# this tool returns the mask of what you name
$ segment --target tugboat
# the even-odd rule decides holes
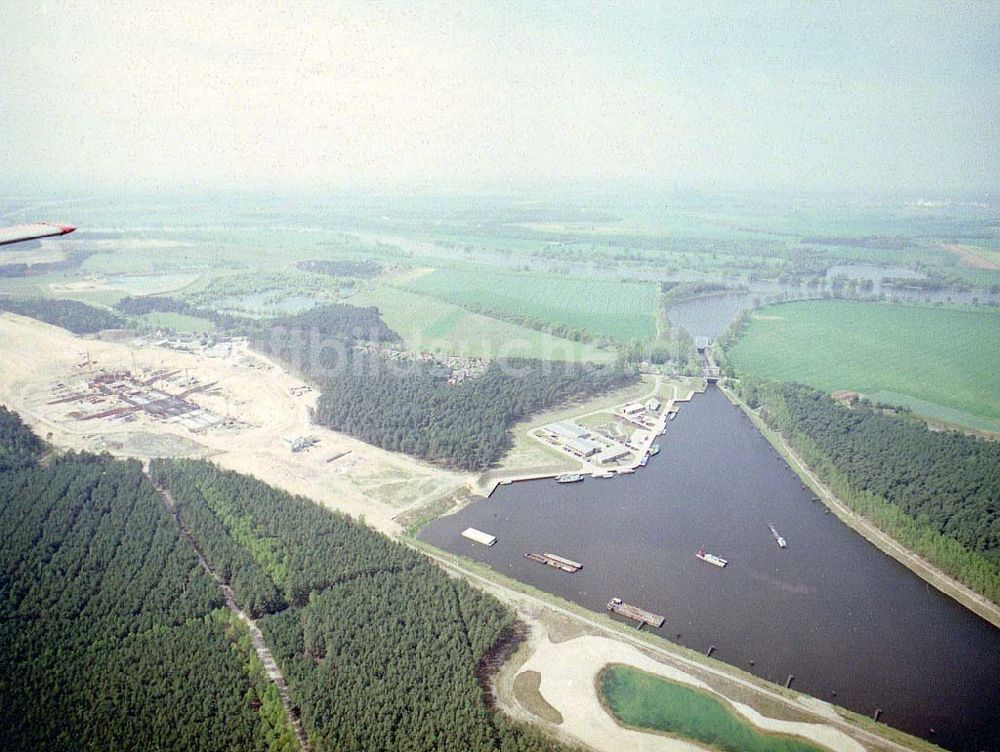
[[[787,547],[787,543],[784,538],[780,535],[773,524],[774,523],[768,523],[768,527],[778,546],[778,547],[783,549]]]
[[[582,481],[584,480],[584,475],[577,473],[566,473],[568,474],[563,474],[556,477],[556,483],[570,483]]]
[[[706,553],[703,545],[696,554],[696,557],[702,560],[721,568],[725,567],[728,563],[728,560],[722,558],[710,553]]]

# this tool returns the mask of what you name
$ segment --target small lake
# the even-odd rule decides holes
[[[600,613],[612,596],[667,617],[657,634],[703,653],[715,644],[714,657],[780,684],[794,673],[794,688],[870,716],[879,708],[884,722],[956,750],[1000,750],[1000,631],[934,589],[826,512],[745,416],[713,387],[684,405],[661,441],[662,452],[633,475],[561,485],[548,480],[501,486],[492,497],[425,525],[418,538],[439,547],[484,562],[500,572]],[[525,559],[527,552],[550,552],[584,563],[583,570],[570,575]],[[459,533],[470,525],[499,538],[491,549],[462,538]],[[731,562],[722,570],[694,558],[700,545]],[[766,525],[773,522],[790,547],[778,549]]]

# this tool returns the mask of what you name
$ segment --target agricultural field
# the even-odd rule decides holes
[[[768,306],[758,311],[727,355],[737,371],[764,378],[802,383],[825,391],[850,390],[893,404],[907,405],[929,417],[985,430],[1000,431],[1000,311],[837,301],[809,301]]]
[[[448,268],[440,269],[414,279],[406,285],[409,290],[438,298],[463,307],[492,312],[502,316],[521,317],[622,341],[652,337],[656,334],[656,290],[652,283],[629,283],[605,279],[580,279],[557,275],[520,273]]]
[[[794,736],[764,733],[737,715],[725,702],[710,694],[624,665],[611,665],[602,670],[598,677],[599,689],[604,703],[617,720],[627,726],[645,730],[652,729],[668,735],[695,740],[725,752],[821,752],[824,748]]]
[[[594,346],[556,337],[532,329],[471,312],[433,297],[383,285],[374,285],[371,289],[351,296],[350,305],[378,307],[387,325],[402,336],[408,349],[447,355],[475,357],[524,357],[548,360],[582,360],[596,362],[611,362],[615,353]]]

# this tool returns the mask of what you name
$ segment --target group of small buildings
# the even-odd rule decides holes
[[[448,385],[455,385],[467,379],[482,375],[490,365],[490,361],[485,358],[466,357],[441,355],[429,352],[413,352],[379,344],[359,343],[354,346],[360,351],[376,353],[389,361],[426,364],[434,367],[434,371],[446,378]]]

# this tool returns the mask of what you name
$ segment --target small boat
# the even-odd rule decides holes
[[[629,467],[625,467],[617,470],[617,474],[631,474],[635,472],[635,468]]]
[[[499,481],[499,485],[510,485],[514,482],[513,481],[512,479],[503,479]]]
[[[671,412],[668,417],[670,421],[674,420],[677,414],[676,412]]]
[[[728,563],[728,560],[722,558],[710,553],[706,553],[703,545],[696,554],[696,557],[702,560],[721,568],[725,567]]]
[[[780,535],[773,524],[774,523],[768,523],[768,527],[778,546],[778,547],[783,549],[787,547],[787,543],[784,538]]]
[[[655,455],[659,453],[660,449],[660,448],[659,444],[655,443],[653,443],[650,447],[650,455]]]
[[[563,474],[556,477],[556,483],[569,483],[578,482],[584,480],[584,475],[577,473],[566,473],[568,474]]]
[[[600,472],[596,472],[591,477],[604,479],[613,478],[615,474],[611,471],[604,471]]]
[[[639,461],[639,466],[644,467],[647,465],[649,459],[649,455],[645,454]]]

